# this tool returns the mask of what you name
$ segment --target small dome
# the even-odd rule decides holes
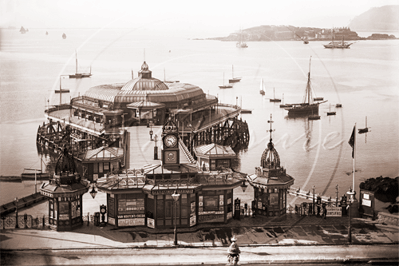
[[[144,71],[148,71],[149,69],[148,64],[144,61],[141,67],[141,70]]]
[[[262,168],[273,169],[279,169],[280,167],[280,159],[277,151],[274,147],[273,143],[270,141],[267,146],[267,147],[264,151],[261,158],[261,166]]]

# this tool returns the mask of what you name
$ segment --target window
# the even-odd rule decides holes
[[[217,196],[204,196],[204,211],[218,211],[219,209],[219,196],[215,195]]]
[[[96,174],[98,173],[98,163],[94,163],[93,166],[93,173]]]
[[[109,169],[109,162],[105,162],[107,163],[104,163],[104,171],[107,171],[108,173]]]
[[[98,166],[99,164],[99,173],[103,173],[103,163],[99,163]]]

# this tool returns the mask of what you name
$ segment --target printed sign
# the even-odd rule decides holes
[[[135,218],[131,219],[118,219],[118,226],[134,226],[145,225],[145,218]]]
[[[326,217],[341,217],[342,215],[342,208],[340,207],[334,207],[326,206]]]
[[[362,205],[364,206],[371,207],[371,200],[366,199],[362,199]]]
[[[115,219],[111,217],[108,217],[108,223],[112,225],[115,225]]]
[[[190,216],[190,226],[194,226],[196,223],[196,215],[192,215],[194,216]]]
[[[147,218],[147,225],[149,228],[153,228],[154,230],[155,226],[155,220],[151,218]]]

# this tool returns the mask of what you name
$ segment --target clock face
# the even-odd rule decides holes
[[[171,147],[175,147],[177,143],[177,137],[174,135],[167,135],[166,137],[165,135],[164,142],[165,146],[171,148]]]

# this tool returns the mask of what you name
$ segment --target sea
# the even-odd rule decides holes
[[[47,106],[69,102],[71,98],[81,95],[91,87],[102,84],[125,83],[137,75],[143,62],[147,62],[153,76],[161,80],[173,80],[193,84],[202,88],[205,93],[217,96],[221,103],[236,104],[252,111],[252,114],[242,114],[241,118],[249,124],[250,140],[248,148],[239,152],[238,170],[252,175],[260,164],[262,154],[271,137],[280,158],[281,164],[295,180],[294,187],[314,191],[318,194],[332,197],[344,195],[353,185],[353,169],[356,169],[354,178],[355,188],[359,194],[359,184],[367,179],[381,176],[395,178],[399,172],[399,40],[354,41],[350,49],[324,49],[322,41],[312,41],[308,44],[298,41],[260,42],[249,42],[246,49],[237,48],[235,42],[190,39],[173,33],[123,29],[30,29],[28,33],[22,35],[16,29],[2,29],[0,36],[0,80],[1,84],[0,139],[0,175],[5,176],[18,176],[28,168],[40,169],[45,167],[46,159],[38,153],[35,141],[38,127],[45,122],[44,111]],[[319,107],[320,120],[309,120],[305,118],[287,118],[287,111],[279,107],[280,103],[273,103],[268,100],[274,97],[282,99],[282,103],[298,103],[303,101],[309,71],[313,95],[328,100]],[[0,182],[0,204],[34,192],[34,182],[29,181],[21,183]],[[348,142],[353,130],[366,127],[370,130],[365,134],[356,134],[355,161],[352,157],[352,149]],[[70,79],[62,75],[74,74],[78,58],[78,72],[92,72],[92,78]],[[234,76],[243,78],[231,89],[219,89],[233,74],[234,68]],[[59,95],[53,92],[58,88],[69,89],[71,93]],[[260,93],[261,79],[266,92],[263,97]],[[336,111],[336,115],[327,117],[327,111]],[[338,103],[342,104],[342,108],[335,108]]]

